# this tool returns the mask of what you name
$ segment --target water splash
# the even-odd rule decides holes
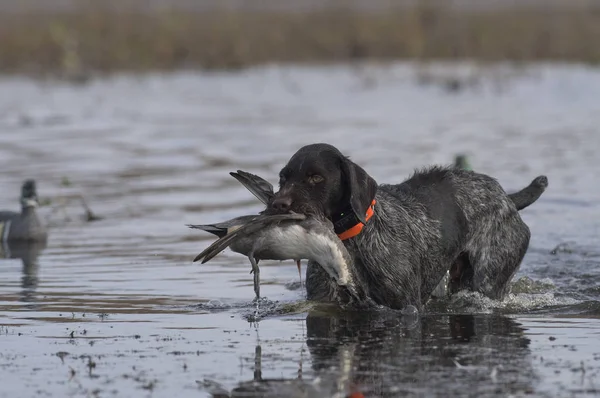
[[[477,292],[468,292],[464,291],[456,294],[451,297],[447,305],[449,312],[472,313],[478,313],[489,314],[494,312],[511,313],[520,313],[560,306],[574,305],[580,303],[578,300],[567,297],[560,297],[551,292],[535,293],[511,293],[502,301],[491,299]]]
[[[514,281],[511,286],[511,293],[516,294],[522,293],[526,294],[547,293],[555,290],[556,286],[553,281],[549,278],[545,278],[541,280],[535,280],[529,277],[525,276]]]

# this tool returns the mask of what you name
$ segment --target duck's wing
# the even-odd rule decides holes
[[[21,214],[16,212],[10,211],[0,211],[0,222],[11,221],[13,221],[17,219],[21,216]]]
[[[267,205],[271,200],[274,196],[274,192],[272,184],[267,181],[261,177],[251,173],[246,172],[242,170],[237,170],[237,172],[230,172],[230,175],[234,177],[238,181],[245,187],[256,197],[264,204]]]
[[[243,225],[228,233],[214,242],[202,252],[192,261],[195,262],[202,259],[201,265],[205,263],[214,257],[237,240],[243,238],[248,237],[255,233],[272,224],[290,220],[299,221],[305,220],[306,216],[302,214],[292,213],[288,214],[266,215],[257,216]]]
[[[219,237],[219,238],[225,236],[229,232],[234,230],[254,219],[259,215],[247,215],[238,217],[219,223],[210,224],[202,225],[186,224],[189,228],[196,229],[200,229],[213,234]]]

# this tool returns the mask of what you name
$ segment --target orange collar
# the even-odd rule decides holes
[[[343,241],[354,237],[358,235],[362,231],[364,224],[360,221],[344,231],[337,234],[339,238]],[[376,200],[374,198],[372,202],[367,210],[365,219],[367,221],[373,216],[374,212],[374,205],[376,204]]]

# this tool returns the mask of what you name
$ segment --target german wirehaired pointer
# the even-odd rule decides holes
[[[529,245],[530,231],[517,212],[537,200],[547,186],[546,176],[540,176],[527,188],[510,197],[495,179],[483,174],[456,168],[434,166],[417,171],[409,178],[400,184],[379,184],[362,168],[353,162],[332,145],[320,143],[305,146],[298,150],[280,172],[279,190],[270,201],[266,211],[272,214],[294,212],[312,216],[328,218],[353,259],[353,277],[360,289],[375,303],[396,309],[412,304],[421,310],[446,273],[450,269],[450,291],[470,289],[493,299],[503,299],[509,290],[509,283],[519,267]],[[334,299],[339,288],[322,267],[313,261],[308,261],[306,285],[308,299],[326,301]]]

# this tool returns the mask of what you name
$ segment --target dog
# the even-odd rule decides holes
[[[230,174],[264,204],[268,205],[275,195],[272,184],[259,176],[242,170],[235,172],[230,172]],[[547,177],[539,176],[532,181],[530,185],[517,192],[507,195],[515,204],[517,210],[521,210],[536,200],[544,191],[548,184]],[[254,216],[243,216],[223,223],[210,225],[191,227],[203,229],[222,237],[241,226],[251,219],[258,218]],[[442,297],[449,291],[454,293],[456,286],[456,280],[450,280],[450,269],[431,295],[433,297]],[[276,240],[286,239],[293,236],[285,233],[283,228],[272,227],[273,231],[265,235],[264,242],[273,247]],[[236,243],[231,244],[232,250],[247,256],[250,250],[244,241],[253,239],[249,237],[236,239]],[[283,247],[276,256],[280,259],[289,255]],[[464,163],[455,162],[454,167],[470,170],[470,168],[464,167]],[[301,264],[299,259],[295,259],[299,274],[301,280]],[[278,230],[280,231],[277,237],[269,236]],[[340,251],[346,252],[346,248],[340,245]],[[348,262],[348,267],[353,267],[352,262]],[[458,267],[453,273],[455,276],[458,271]],[[280,243],[282,247],[290,245]],[[255,257],[256,263],[261,259]],[[266,210],[259,213],[264,214]],[[255,279],[255,286],[258,284]]]
[[[376,304],[398,310],[413,304],[420,312],[446,273],[450,270],[452,291],[467,289],[478,292],[492,299],[502,300],[509,291],[509,283],[518,269],[529,245],[530,231],[519,215],[519,209],[496,180],[484,174],[452,167],[432,166],[418,170],[406,180],[397,184],[379,184],[361,167],[330,144],[318,143],[301,147],[280,171],[279,189],[264,211],[270,214],[279,214],[291,212],[327,218],[333,223],[335,232],[343,242],[353,259],[356,282]],[[309,260],[307,269],[306,284],[308,300],[332,301],[332,294],[337,288],[319,264]],[[542,185],[540,190],[518,196],[520,210],[537,200],[546,187]],[[538,176],[536,180],[548,185],[546,176]]]

